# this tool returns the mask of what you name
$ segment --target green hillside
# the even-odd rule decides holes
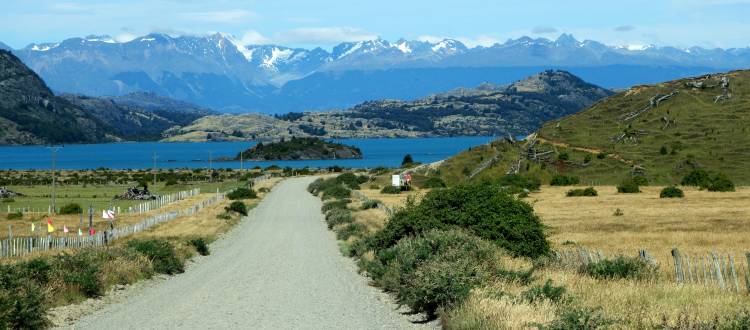
[[[544,168],[547,176],[557,173],[578,175],[583,183],[606,184],[616,183],[630,175],[642,175],[656,184],[677,184],[687,172],[699,168],[715,173],[723,173],[739,184],[750,184],[750,172],[746,169],[750,160],[750,71],[735,71],[684,79],[647,86],[637,86],[605,99],[583,111],[545,124],[531,140],[513,144],[499,141],[458,155],[441,165],[441,175],[450,181],[469,180],[468,174],[481,167],[483,159],[510,147],[513,151],[473,177],[496,177],[507,173],[514,164],[522,175],[527,169]],[[478,156],[477,150],[485,150],[485,154]],[[460,169],[450,164],[460,164]]]

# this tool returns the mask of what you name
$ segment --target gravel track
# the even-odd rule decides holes
[[[320,211],[321,202],[305,190],[314,177],[284,180],[253,210],[251,215],[224,237],[211,245],[212,256],[200,259],[189,267],[186,273],[178,275],[84,317],[72,326],[77,329],[122,329],[208,328],[281,329],[391,329],[436,328],[436,323],[414,324],[396,308],[387,295],[367,285],[367,280],[357,273],[353,261],[341,255],[333,233],[327,230]]]

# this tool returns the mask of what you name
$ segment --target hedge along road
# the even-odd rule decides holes
[[[401,313],[385,294],[367,284],[367,279],[357,273],[353,261],[341,255],[334,234],[327,229],[320,211],[321,202],[306,191],[306,187],[315,178],[297,178],[280,182],[249,216],[222,239],[211,245],[212,255],[201,259],[184,273],[106,307],[78,321],[73,327],[81,329],[109,329],[122,328],[145,329],[184,328],[313,329],[389,329],[434,328],[438,324],[413,324]]]

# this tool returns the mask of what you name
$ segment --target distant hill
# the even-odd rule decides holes
[[[528,142],[512,144],[499,141],[490,147],[475,148],[446,162],[446,164],[463,164],[471,173],[492,155],[502,152],[503,156],[487,167],[479,177],[493,173],[495,177],[512,170],[512,166],[524,173],[527,163],[532,171],[543,167],[553,172],[579,175],[584,183],[615,183],[631,175],[642,175],[653,182],[663,184],[677,184],[688,171],[699,168],[714,173],[724,173],[738,184],[750,184],[750,173],[747,169],[750,157],[750,71],[733,71],[631,88],[599,102],[584,111],[548,122]],[[487,150],[479,157],[480,150]]]
[[[565,33],[554,39],[523,37],[488,46],[469,47],[456,40],[448,39],[432,41],[404,40],[391,41],[379,39],[340,43],[331,50],[294,48],[277,45],[244,45],[229,34],[171,36],[166,34],[154,33],[125,42],[106,36],[77,37],[50,43],[33,44],[13,51],[56,91],[96,96],[121,95],[139,91],[146,91],[230,113],[256,112],[270,114],[319,110],[344,109],[369,100],[392,99],[409,100],[460,87],[472,87],[481,83],[508,84],[534,73],[549,69],[566,70],[591,83],[608,88],[619,88],[750,66],[750,48],[722,49],[684,48],[628,45],[610,46],[591,40],[580,41]]]
[[[318,138],[294,138],[268,143],[259,143],[237,155],[236,160],[244,159],[257,161],[276,160],[313,160],[336,159],[357,159],[362,158],[362,153],[359,148],[326,141]]]
[[[476,89],[437,95],[412,101],[389,100],[366,102],[344,111],[291,113],[273,118],[256,115],[205,117],[188,126],[167,132],[170,141],[189,140],[210,136],[215,140],[225,139],[230,140],[248,138],[272,138],[277,136],[372,137],[459,136],[526,134],[536,130],[545,121],[577,112],[602,98],[609,96],[613,92],[588,83],[565,71],[546,71],[506,86],[489,88],[485,84]]]
[[[69,95],[55,96],[43,81],[10,52],[0,50],[0,144],[49,144],[109,142],[127,140],[157,140],[161,138],[161,133],[170,127],[188,124],[201,117],[215,112],[152,94],[139,93],[111,98],[107,97],[94,98],[77,95]]]

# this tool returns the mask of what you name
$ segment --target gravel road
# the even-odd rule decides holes
[[[411,323],[395,306],[387,295],[367,285],[367,280],[357,273],[353,261],[342,256],[334,236],[325,226],[320,210],[321,202],[305,191],[312,178],[289,179],[277,185],[248,218],[221,239],[211,245],[212,256],[200,259],[189,267],[187,272],[176,276],[110,305],[79,320],[73,327],[77,329],[162,329],[169,328],[318,329],[391,329],[436,328],[436,323],[422,324]]]

